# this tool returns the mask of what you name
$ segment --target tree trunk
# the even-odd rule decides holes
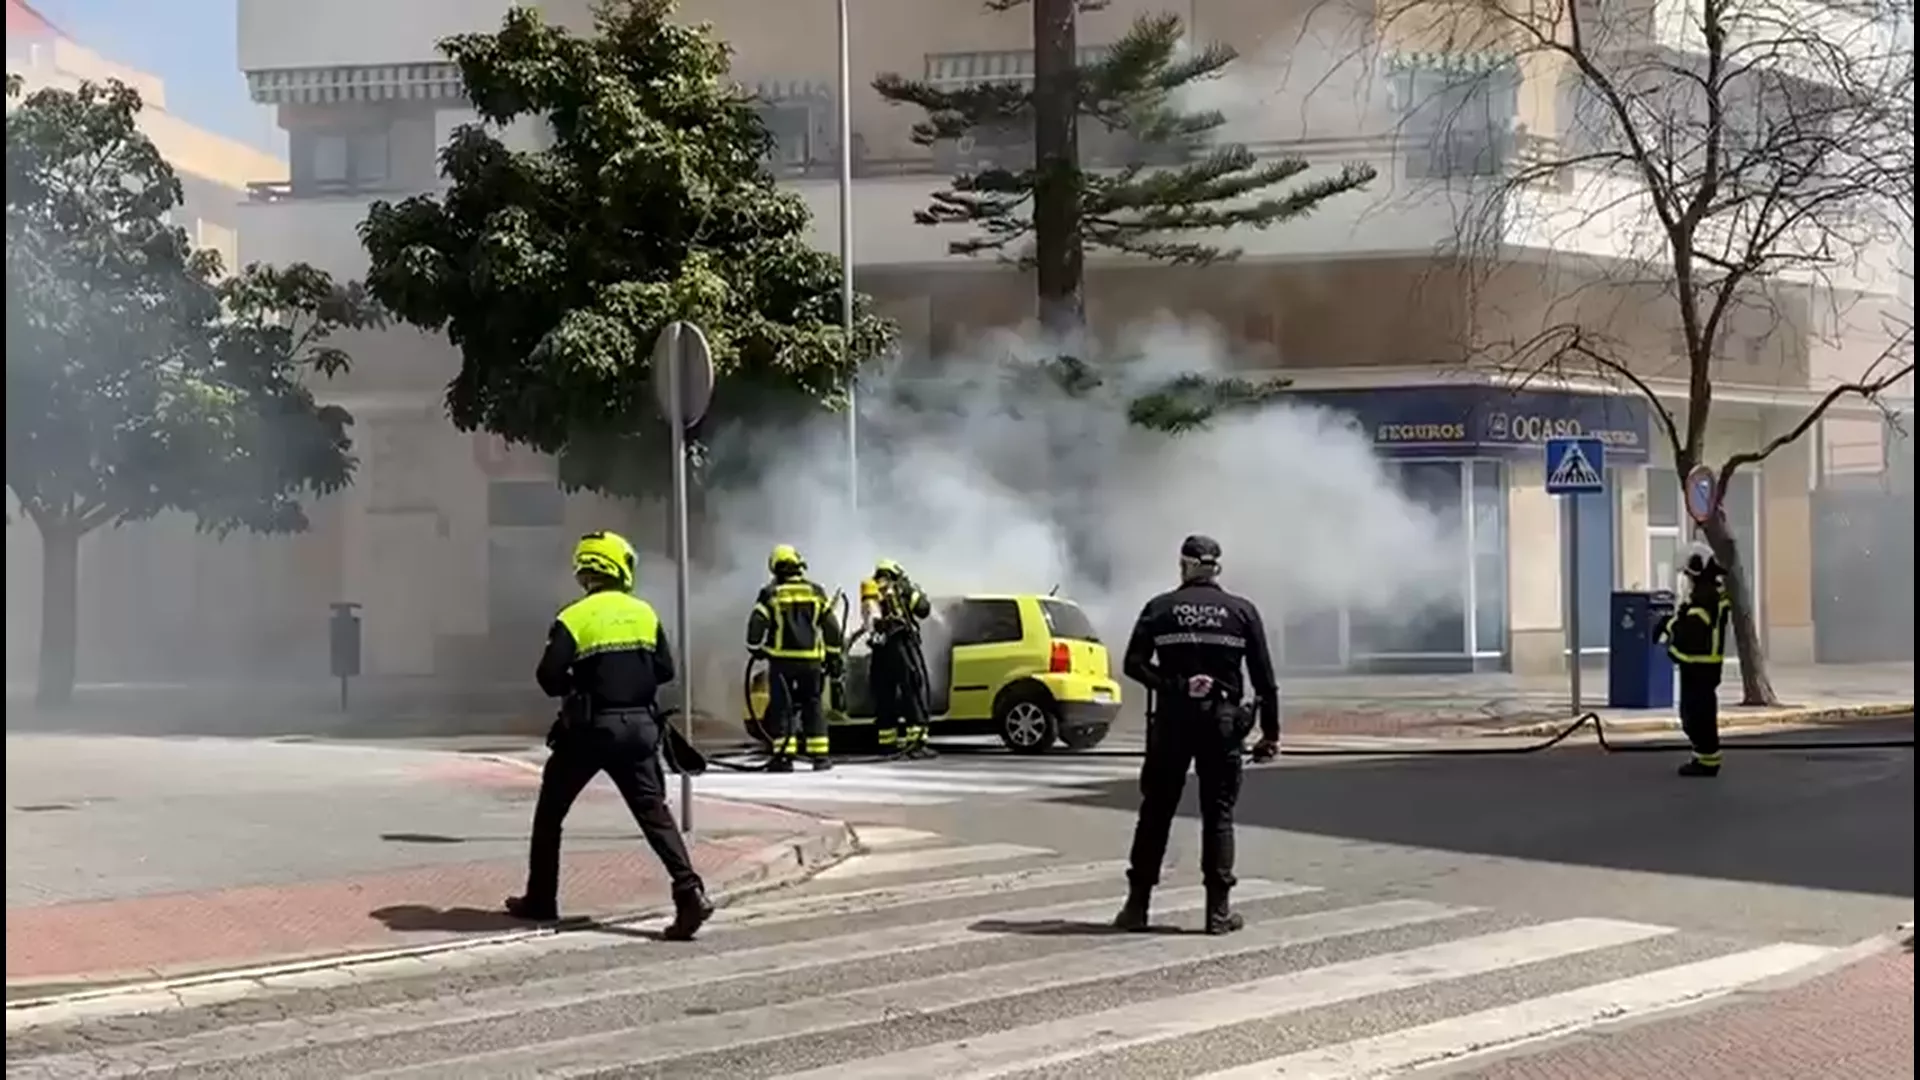
[[[1084,262],[1077,138],[1078,91],[1077,0],[1034,0],[1032,5],[1034,53],[1034,146],[1036,166],[1033,215],[1038,311],[1042,327],[1073,355],[1083,355],[1081,344],[1084,320],[1083,284]]]
[[[78,551],[80,532],[72,523],[63,520],[39,524],[43,558],[42,604],[36,700],[41,707],[60,707],[71,702],[75,685],[78,627]]]
[[[1721,565],[1726,568],[1726,585],[1732,604],[1731,621],[1738,652],[1743,691],[1742,705],[1768,706],[1779,703],[1767,674],[1767,662],[1755,619],[1751,587],[1735,538],[1728,528],[1723,514],[1716,514],[1703,528],[1707,541]]]

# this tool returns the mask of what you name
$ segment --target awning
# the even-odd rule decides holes
[[[262,104],[316,104],[405,100],[434,101],[464,101],[464,94],[457,68],[449,63],[406,64],[260,70],[246,73],[252,101]]]
[[[801,80],[764,80],[742,84],[742,89],[763,101],[772,102],[795,101],[832,101],[834,96],[831,87],[824,83]]]
[[[975,85],[985,83],[1030,81],[1033,74],[1033,51],[1029,49],[974,52],[926,54],[926,81],[938,84]],[[1078,51],[1078,63],[1083,65],[1100,62],[1109,52],[1108,46],[1083,46]]]
[[[1516,59],[1513,53],[1493,51],[1412,51],[1390,53],[1387,57],[1388,70],[1395,72],[1426,72],[1464,76],[1479,76],[1516,68]]]

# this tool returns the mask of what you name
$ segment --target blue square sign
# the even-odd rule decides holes
[[[1546,441],[1546,487],[1549,494],[1574,494],[1597,493],[1605,490],[1605,447],[1602,439],[1583,437],[1555,437]]]

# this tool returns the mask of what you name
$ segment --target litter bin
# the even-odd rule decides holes
[[[362,619],[355,613],[362,605],[351,602],[337,602],[330,605],[333,613],[329,621],[330,665],[331,674],[339,680],[340,707],[344,712],[348,706],[348,680],[360,674],[361,669]]]
[[[1661,629],[1674,609],[1674,594],[1668,591],[1617,591],[1612,593],[1609,652],[1608,705],[1613,708],[1650,709],[1670,709],[1674,702],[1674,666],[1664,644],[1657,639]]]

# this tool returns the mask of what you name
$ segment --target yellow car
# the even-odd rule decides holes
[[[1026,594],[932,597],[933,616],[922,624],[922,646],[928,670],[934,736],[996,734],[1015,753],[1046,753],[1058,743],[1075,750],[1089,749],[1101,743],[1121,706],[1121,689],[1111,674],[1109,654],[1082,608],[1061,597]],[[857,641],[847,657],[845,701],[827,704],[836,747],[873,728],[875,710],[868,678],[870,655]],[[765,671],[757,671],[748,688],[748,728],[758,738],[756,718],[765,715],[768,700]]]

